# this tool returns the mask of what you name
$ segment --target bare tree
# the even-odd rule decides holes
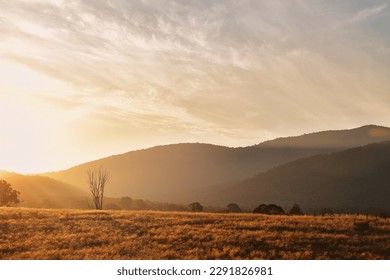
[[[110,173],[102,167],[101,166],[87,171],[89,184],[89,188],[92,194],[94,204],[96,209],[101,210],[103,209],[103,202],[104,190],[106,185],[110,178]]]

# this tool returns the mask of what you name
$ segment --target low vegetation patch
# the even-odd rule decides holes
[[[186,212],[130,211],[49,210],[44,209],[10,208],[0,208],[0,259],[174,259],[390,259],[390,219],[369,218],[369,229],[359,229],[358,223],[367,223],[367,216],[336,215],[332,216],[274,216],[258,214],[227,213],[223,214]]]

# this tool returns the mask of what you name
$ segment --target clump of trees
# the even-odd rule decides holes
[[[20,192],[16,191],[17,190],[12,189],[11,185],[6,181],[4,180],[0,180],[0,206],[4,206],[8,207],[11,206],[15,206],[20,203],[19,196]]]
[[[290,209],[289,214],[292,215],[304,215],[304,214],[301,210],[299,205],[298,204],[294,204],[292,208]]]
[[[239,206],[235,203],[229,203],[226,207],[226,212],[231,213],[241,213],[243,212]]]
[[[98,210],[102,210],[103,208],[103,199],[105,187],[108,182],[110,178],[110,173],[102,167],[101,166],[87,171],[88,176],[89,188],[91,192],[94,204],[96,209]]]
[[[203,210],[203,206],[198,202],[194,202],[190,204],[189,203],[189,207],[192,212],[202,212]]]
[[[284,215],[285,213],[285,212],[282,207],[279,206],[274,204],[261,204],[253,210],[253,213],[261,214],[274,215]]]
[[[273,204],[261,204],[253,210],[253,213],[265,214],[270,215],[285,215],[286,213],[281,206],[280,206]],[[304,215],[303,211],[301,210],[299,205],[298,204],[294,204],[288,213],[290,215]]]
[[[119,203],[120,203],[121,208],[126,210],[130,210],[133,204],[133,199],[127,196],[121,198]]]

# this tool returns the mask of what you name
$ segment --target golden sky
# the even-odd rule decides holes
[[[232,146],[244,146],[281,136],[287,136],[322,130],[351,128],[367,124],[390,125],[390,1],[266,0],[186,1],[172,0],[162,1],[146,0],[68,1],[52,0],[16,1],[0,0],[0,169],[25,173],[57,170],[106,156],[161,144],[184,142],[204,142]]]

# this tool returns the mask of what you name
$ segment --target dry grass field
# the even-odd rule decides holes
[[[390,220],[369,217],[369,228],[366,228],[366,216],[339,215],[326,217],[300,216],[272,216],[249,214],[228,214],[128,211],[51,210],[18,208],[0,208],[0,259],[390,259]]]

